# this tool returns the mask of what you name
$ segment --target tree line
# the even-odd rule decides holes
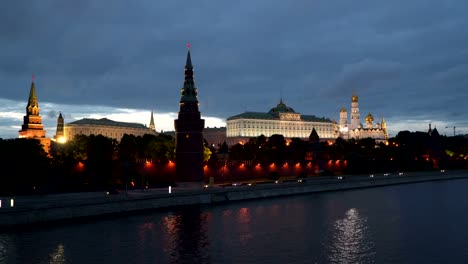
[[[103,190],[112,186],[135,188],[143,188],[173,184],[175,173],[174,166],[170,166],[175,159],[175,140],[171,135],[159,134],[142,136],[124,135],[120,142],[101,135],[79,135],[64,144],[52,142],[49,153],[45,152],[38,139],[0,139],[0,196],[9,195]],[[321,175],[374,173],[383,172],[429,170],[438,168],[451,169],[465,169],[468,163],[468,139],[464,137],[431,136],[427,133],[402,131],[395,137],[389,139],[387,144],[378,142],[370,138],[345,140],[338,138],[332,142],[328,141],[309,141],[296,138],[287,141],[282,135],[253,137],[244,144],[235,144],[229,147],[225,142],[217,146],[211,146],[205,141],[204,157],[207,167],[216,170],[231,162],[244,162],[248,164],[263,164],[292,162],[297,163],[313,162]],[[332,161],[346,161],[346,165],[336,169],[327,165]]]

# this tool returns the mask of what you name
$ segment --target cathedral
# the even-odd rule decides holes
[[[374,118],[372,114],[368,113],[365,118],[365,125],[362,124],[361,121],[359,109],[359,99],[357,95],[353,94],[351,98],[351,107],[350,120],[348,120],[348,114],[347,109],[343,107],[340,111],[339,128],[339,136],[345,139],[355,139],[372,138],[376,140],[376,142],[381,142],[386,143],[388,139],[387,126],[385,121],[383,117],[380,123],[374,124]]]

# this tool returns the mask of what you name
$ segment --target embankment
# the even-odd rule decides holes
[[[345,190],[430,181],[468,178],[468,171],[413,173],[401,175],[376,175],[372,178],[368,175],[348,177],[341,179],[337,178],[319,179],[309,178],[301,182],[295,181],[261,184],[251,186],[247,185],[224,187],[200,188],[172,188],[170,193],[165,189],[154,189],[143,191],[133,191],[116,195],[109,195],[102,193],[83,193],[25,197],[2,197],[0,207],[0,228],[23,225],[47,223],[58,221],[100,216],[171,207],[186,205],[203,204],[210,204],[234,201],[320,192]]]

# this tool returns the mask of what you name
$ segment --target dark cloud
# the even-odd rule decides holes
[[[295,111],[338,119],[339,107],[349,107],[349,99],[354,90],[360,97],[363,111],[387,116],[394,122],[414,117],[463,123],[462,110],[467,99],[468,41],[466,12],[468,2],[460,0],[434,1],[421,0],[407,1],[357,1],[334,3],[327,1],[232,1],[227,3],[208,1],[132,1],[116,0],[94,1],[90,0],[72,1],[45,0],[37,2],[6,1],[0,10],[0,98],[22,101],[27,100],[31,74],[35,74],[39,100],[61,104],[121,107],[176,112],[182,84],[187,42],[192,42],[192,56],[202,113],[223,118],[245,111],[266,111],[278,103],[281,96]]]

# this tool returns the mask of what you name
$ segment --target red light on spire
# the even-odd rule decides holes
[[[190,43],[187,43],[187,48],[190,49],[191,45]]]
[[[32,82],[34,82],[35,77],[33,73],[32,78]]]

